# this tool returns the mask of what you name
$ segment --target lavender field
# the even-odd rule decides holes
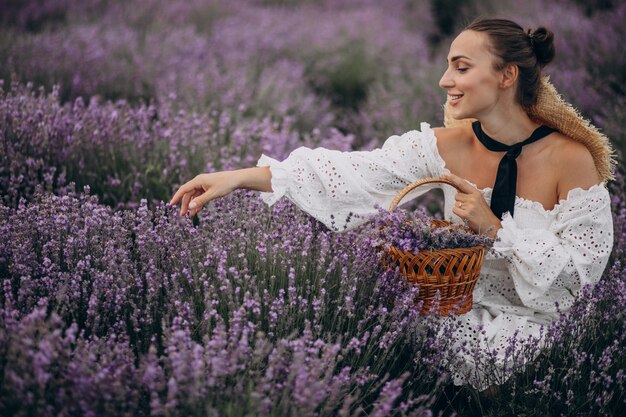
[[[621,52],[626,35],[626,1],[515,0],[10,0],[0,3],[0,395],[1,416],[510,416],[618,416],[626,404],[626,180],[620,157],[626,151],[626,56]],[[241,190],[213,202],[195,218],[180,218],[178,210],[165,204],[179,186],[199,173],[254,166],[262,153],[280,160],[299,146],[366,151],[380,146],[389,135],[414,129],[422,122],[442,126],[445,94],[438,86],[451,39],[468,21],[480,15],[510,18],[525,26],[545,25],[555,32],[556,59],[546,70],[557,89],[609,137],[620,156],[616,180],[609,182],[616,238],[610,262],[599,284],[582,290],[575,305],[545,330],[546,342],[512,339],[508,349],[515,375],[507,379],[493,371],[489,380],[501,382],[491,394],[453,385],[447,367],[459,359],[449,329],[455,325],[451,318],[419,316],[413,305],[416,289],[398,285],[399,276],[380,267],[374,228],[367,224],[349,232],[334,233],[284,199],[269,208],[254,191]],[[434,194],[420,200],[421,208],[439,216],[440,196]],[[487,370],[493,353],[466,347]]]

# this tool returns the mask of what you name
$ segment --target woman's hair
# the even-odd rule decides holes
[[[491,51],[496,58],[495,69],[499,71],[509,64],[516,64],[519,69],[518,84],[516,95],[518,101],[526,110],[536,103],[542,68],[552,61],[555,55],[554,33],[544,27],[540,27],[534,30],[529,29],[525,31],[521,26],[512,21],[504,19],[485,19],[481,18],[470,23],[465,29],[484,33],[489,37]]]

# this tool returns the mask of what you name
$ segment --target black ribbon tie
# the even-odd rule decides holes
[[[557,130],[543,125],[534,130],[530,137],[523,141],[510,146],[497,141],[487,135],[483,130],[479,121],[472,122],[473,131],[478,139],[488,150],[496,152],[506,152],[499,164],[490,204],[491,209],[500,220],[503,214],[508,211],[513,217],[516,193],[517,171],[517,166],[516,159],[521,153],[522,147],[538,140]]]

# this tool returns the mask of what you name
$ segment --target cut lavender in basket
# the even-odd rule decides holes
[[[378,207],[378,212],[371,217],[371,227],[370,232],[376,235],[376,244],[383,250],[387,250],[393,246],[403,251],[417,253],[423,250],[433,250],[457,248],[468,248],[476,246],[483,246],[487,248],[492,246],[494,239],[484,234],[476,234],[470,229],[461,225],[452,224],[443,226],[434,226],[431,218],[423,208],[412,211],[398,209],[391,211]]]

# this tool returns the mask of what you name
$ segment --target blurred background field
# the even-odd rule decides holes
[[[606,415],[624,406],[624,353],[624,269],[626,201],[622,174],[611,185],[616,231],[615,250],[601,289],[585,294],[582,303],[598,308],[574,310],[552,333],[554,342],[534,368],[524,368],[490,400],[467,387],[451,397],[437,341],[410,339],[410,317],[389,301],[384,284],[365,263],[373,255],[351,247],[358,236],[334,236],[284,202],[273,210],[259,204],[254,193],[236,193],[193,222],[180,220],[163,206],[178,186],[200,172],[253,166],[262,153],[281,160],[299,146],[365,151],[381,145],[389,135],[416,129],[421,121],[442,125],[445,92],[438,86],[451,40],[472,19],[482,15],[509,18],[528,28],[543,25],[555,32],[557,59],[545,69],[558,90],[609,137],[620,155],[625,152],[626,58],[622,52],[626,29],[626,2],[615,0],[487,0],[6,0],[0,4],[0,161],[1,229],[8,242],[0,252],[0,277],[3,281],[0,341],[0,411],[22,415],[231,415],[254,414],[292,415],[381,414],[427,415],[431,412],[497,415],[545,415],[535,410],[540,403],[553,415]],[[436,214],[440,200],[435,196],[420,201]],[[334,312],[344,311],[347,318],[333,319]],[[310,393],[311,385],[323,394]]]
[[[47,162],[29,154],[40,174],[54,166],[58,169],[50,178],[56,188],[59,179],[89,185],[111,205],[141,198],[166,199],[172,188],[199,171],[252,165],[264,150],[274,157],[283,158],[298,145],[331,146],[343,149],[368,149],[380,145],[387,136],[416,128],[422,120],[440,126],[445,95],[437,83],[443,72],[449,43],[462,27],[477,16],[496,15],[514,19],[524,27],[545,25],[556,33],[557,59],[546,70],[561,93],[606,133],[621,152],[626,145],[621,122],[625,106],[625,57],[621,54],[626,8],[622,2],[528,1],[394,0],[383,3],[363,0],[241,1],[192,1],[10,0],[3,5],[0,45],[0,78],[6,95],[30,82],[40,101],[57,86],[47,104],[28,103],[46,113],[49,106],[66,105],[74,107],[73,117],[89,119],[80,128],[94,122],[95,112],[114,113],[118,118],[85,142],[85,131],[71,132],[72,143],[54,149]],[[35,150],[47,153],[65,133],[59,125]],[[28,188],[33,168],[4,166]],[[4,184],[3,195],[17,202],[12,184]],[[142,116],[141,126],[125,129],[126,118],[136,124]],[[17,159],[30,151],[12,149]],[[86,164],[92,167],[87,178],[82,167]],[[88,158],[101,162],[97,170]],[[66,116],[67,108],[54,110]],[[135,138],[135,128],[143,131]],[[78,148],[67,153],[68,146]]]

